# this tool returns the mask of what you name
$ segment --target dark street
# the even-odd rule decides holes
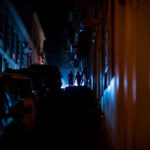
[[[89,88],[83,87],[73,87],[66,89],[60,106],[61,106],[60,119],[61,117],[60,124],[60,135],[62,144],[66,144],[64,145],[72,148],[77,147],[75,148],[80,148],[80,146],[83,146],[83,148],[89,148],[96,149],[98,148],[103,150],[107,150],[106,145],[103,134],[102,133],[100,122],[100,115],[94,103],[94,98],[92,92]]]
[[[76,148],[76,149],[83,148],[83,149],[88,148],[95,149],[108,150],[108,148],[103,132],[100,115],[100,112],[98,111],[94,102],[94,97],[92,92],[89,88],[85,87],[69,87],[59,93],[58,93],[52,97],[48,97],[44,99],[41,103],[36,117],[35,126],[30,132],[27,132],[19,122],[18,127],[10,126],[5,136],[3,143],[5,148],[10,146],[19,148],[18,147],[23,145],[26,147],[30,146],[37,147],[49,148],[53,147],[58,148],[64,148],[69,150]],[[14,141],[18,141],[17,143]]]
[[[52,101],[49,97],[48,101],[48,103],[53,105],[50,106],[51,110],[48,108],[46,111],[44,106],[44,111],[46,115],[46,120],[41,122],[43,124],[37,132],[40,131],[39,136],[39,143],[42,142],[46,145],[48,144],[50,146],[52,145],[56,147],[68,149],[79,148],[83,145],[83,148],[88,148],[90,145],[93,150],[95,146],[96,150],[99,146],[102,150],[107,150],[107,147],[106,142],[104,138],[103,132],[101,129],[101,124],[100,115],[94,103],[94,99],[92,92],[89,88],[85,87],[68,87],[70,88],[66,88],[66,90],[62,92],[60,99],[58,97],[58,99],[54,97],[54,101]]]
[[[80,149],[103,150],[150,150],[150,44],[150,0],[56,0],[52,1],[44,0],[0,0],[0,150],[9,148],[12,149],[55,149],[76,150]]]

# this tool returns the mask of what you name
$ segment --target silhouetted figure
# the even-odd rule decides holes
[[[86,86],[86,77],[84,73],[83,72],[82,79],[82,85],[85,86]]]
[[[82,85],[81,84],[82,77],[79,73],[78,71],[76,77],[76,78],[78,86]]]
[[[68,74],[68,78],[69,86],[72,86],[73,84],[73,80],[74,76],[72,72],[72,71]]]

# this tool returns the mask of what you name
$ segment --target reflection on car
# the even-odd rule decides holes
[[[25,125],[27,130],[31,130],[33,128],[35,115],[36,111],[35,108],[34,99],[32,93],[32,85],[30,77],[26,75],[11,73],[0,73],[0,134],[2,134],[4,129],[15,120],[19,119],[23,121]]]

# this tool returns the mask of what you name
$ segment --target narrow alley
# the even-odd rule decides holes
[[[44,112],[47,116],[43,115],[46,117],[44,125],[43,122],[43,116],[42,119],[42,123],[43,125],[37,130],[40,131],[39,136],[39,144],[41,141],[41,144],[46,145],[48,144],[50,146],[54,145],[55,148],[64,148],[69,150],[74,149],[84,148],[89,148],[93,150],[98,149],[96,148],[103,150],[108,150],[108,146],[105,139],[101,122],[101,116],[94,101],[94,97],[93,93],[90,88],[84,87],[77,87],[73,86],[75,87],[69,87],[62,91],[61,96],[57,98],[57,103],[55,100],[54,104],[50,98],[49,98],[47,102],[47,106],[50,106],[50,111],[48,107],[46,111],[44,106]],[[43,136],[43,138],[41,138],[41,133]],[[55,99],[56,101],[56,97],[52,97]]]
[[[61,132],[62,143],[73,148],[75,147],[78,148],[82,146],[84,146],[81,148],[87,148],[96,149],[98,148],[104,150],[108,150],[101,126],[100,112],[98,112],[95,104],[94,103],[94,97],[92,92],[89,88],[85,87],[69,87],[69,88],[65,90],[64,94],[65,94],[61,104],[61,114],[60,126]]]
[[[84,149],[89,148],[92,150],[150,150],[150,44],[150,0],[56,0],[52,1],[42,0],[0,0],[0,149],[12,148],[20,148],[18,149],[33,147],[32,150],[42,146],[42,150],[55,148],[56,149]]]
[[[53,95],[53,97],[47,97],[40,105],[39,111],[37,114],[37,119],[34,127],[32,131],[28,132],[24,129],[20,123],[19,123],[17,127],[11,126],[8,128],[4,139],[1,144],[6,148],[10,146],[14,148],[24,145],[26,147],[30,146],[37,147],[49,148],[54,147],[55,149],[60,148],[69,149],[67,150],[83,148],[84,149],[89,148],[93,150],[99,149],[102,150],[109,150],[104,134],[101,116],[100,112],[98,111],[95,103],[94,102],[94,97],[93,93],[90,88],[84,87],[77,87],[69,87],[61,91],[61,94],[57,93],[59,95]],[[19,134],[14,134],[14,132],[17,133]],[[19,141],[16,143],[15,141]]]

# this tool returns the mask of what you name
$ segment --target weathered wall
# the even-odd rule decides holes
[[[139,0],[138,3],[136,13],[136,39],[136,43],[135,47],[136,51],[136,91],[137,89],[136,96],[136,123],[135,130],[136,148],[137,150],[143,149],[147,150],[150,149],[150,107],[149,109],[150,103],[150,76],[150,1],[146,0]]]
[[[122,3],[116,0],[114,4],[114,58],[115,72],[114,77],[111,81],[110,85],[104,92],[102,100],[102,105],[105,116],[105,121],[107,129],[109,132],[112,142],[116,150],[146,150],[150,149],[150,108],[149,110],[150,102],[150,52],[149,48],[150,44],[150,27],[150,1],[144,0],[126,0],[122,1]]]

